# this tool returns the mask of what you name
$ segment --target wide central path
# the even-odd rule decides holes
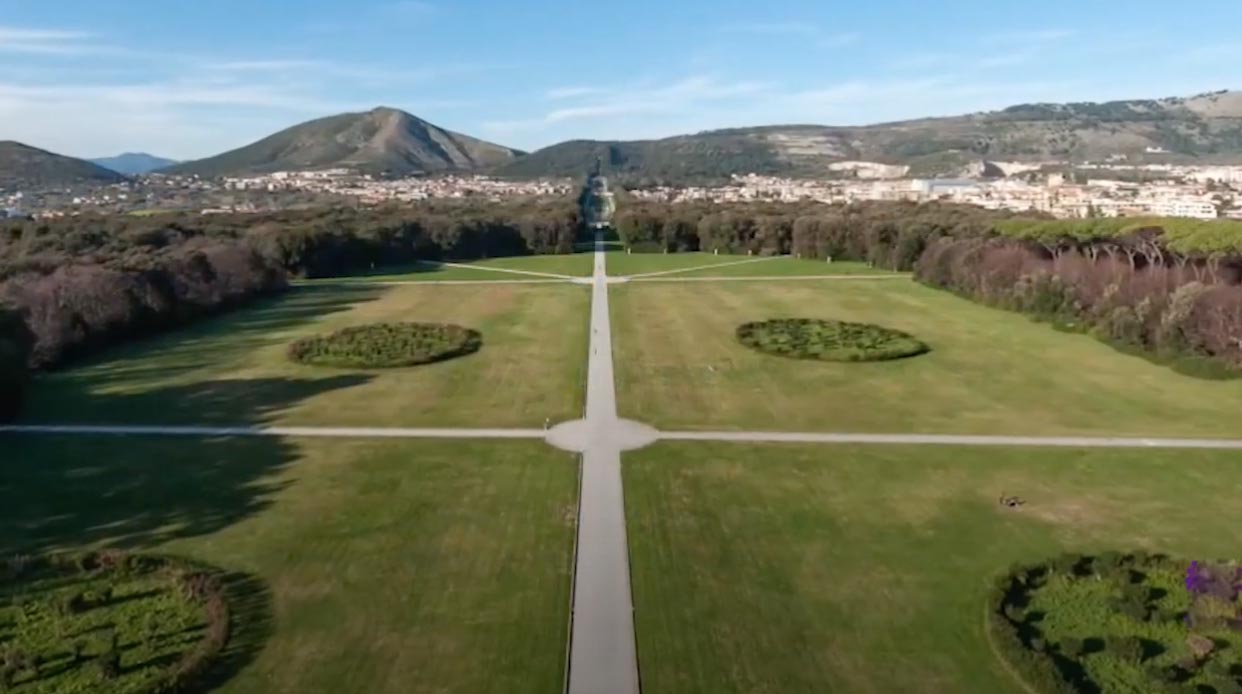
[[[637,694],[639,686],[621,473],[622,424],[617,417],[603,234],[597,234],[592,294],[591,329],[581,487],[571,637],[568,694]]]

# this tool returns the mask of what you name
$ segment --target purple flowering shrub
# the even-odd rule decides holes
[[[1242,568],[1235,562],[1184,561],[1160,554],[1104,552],[1092,555],[1067,554],[1035,564],[1014,566],[995,580],[990,591],[988,627],[995,649],[1030,690],[1046,694],[1098,694],[1117,691],[1153,693],[1242,694]]]
[[[1242,629],[1242,605],[1239,601],[1239,595],[1242,591],[1242,568],[1233,563],[1221,563],[1203,562],[1195,560],[1188,565],[1185,577],[1185,586],[1192,599],[1186,617],[1187,626],[1192,630],[1210,631],[1223,628]]]

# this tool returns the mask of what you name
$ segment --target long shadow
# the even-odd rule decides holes
[[[254,395],[223,380],[215,390],[206,382],[183,393],[194,399],[168,399],[169,388],[152,390],[145,394],[102,398],[92,393],[108,387],[142,388],[147,382],[165,382],[212,364],[235,363],[257,349],[288,340],[284,331],[337,312],[347,311],[386,292],[386,288],[364,285],[344,287],[300,287],[281,297],[155,338],[139,340],[110,350],[71,369],[37,377],[24,407],[23,421],[31,423],[63,422],[152,424],[156,423],[252,421],[251,405],[301,400],[299,381],[286,381],[291,393]],[[255,381],[255,388],[278,387],[279,379],[270,379],[265,383]],[[223,397],[237,397],[232,407],[224,408]],[[205,409],[201,401],[214,399]],[[214,413],[223,416],[215,418],[201,415]]]
[[[86,546],[123,548],[136,551],[151,550],[171,540],[209,535],[269,509],[290,481],[280,474],[298,460],[298,450],[284,439],[272,437],[62,437],[0,434],[0,556],[45,552]],[[369,376],[350,375],[316,379],[219,380],[154,390],[132,395],[83,396],[91,408],[126,411],[157,406],[175,413],[192,413],[206,420],[225,418],[237,424],[255,424],[305,398],[366,383]],[[233,572],[224,577],[230,605],[230,636],[222,656],[202,675],[201,690],[213,689],[242,670],[257,657],[272,632],[271,595],[261,577]]]
[[[0,435],[0,554],[29,553],[87,545],[145,549],[170,540],[210,534],[266,509],[286,484],[277,475],[297,459],[297,450],[286,441],[273,437],[150,438],[146,437]],[[153,390],[131,395],[80,396],[97,400],[83,404],[93,410],[125,412],[161,409],[172,417],[194,415],[205,421],[228,421],[239,425],[256,424],[302,399],[367,382],[368,376],[352,375],[317,379],[269,379],[212,381]]]
[[[436,260],[419,260],[406,263],[400,263],[381,265],[366,269],[317,276],[313,279],[335,279],[369,277],[408,274],[423,274],[441,272],[446,268]]]
[[[89,372],[92,379],[107,381],[133,378],[145,368],[166,376],[202,365],[201,356],[239,352],[269,341],[271,333],[316,320],[326,315],[349,310],[361,303],[376,299],[387,290],[381,286],[360,285],[308,286],[293,287],[279,296],[263,299],[245,308],[199,321],[177,330],[134,340],[103,350],[90,357],[76,360],[60,372]],[[150,363],[126,360],[150,356],[160,357]]]
[[[224,649],[211,666],[195,684],[195,689],[202,691],[212,691],[240,672],[258,656],[273,631],[272,596],[267,584],[260,577],[244,573],[230,573],[223,578],[224,586],[230,610],[230,628],[229,639]]]

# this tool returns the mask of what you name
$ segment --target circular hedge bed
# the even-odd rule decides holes
[[[1138,552],[1129,554],[1103,553],[1096,556],[1064,555],[1042,564],[1016,567],[995,582],[989,602],[989,632],[999,653],[1027,684],[1045,692],[1197,692],[1205,694],[1242,691],[1242,570],[1236,562],[1189,561]]]
[[[228,640],[230,617],[222,586],[214,571],[176,559],[109,552],[17,558],[0,561],[0,692],[52,694],[59,692],[116,692],[150,694],[185,690],[197,682]]]
[[[737,337],[742,344],[762,352],[792,358],[854,362],[892,360],[919,355],[929,351],[930,347],[905,333],[871,324],[809,319],[776,319],[766,321],[746,323],[737,328]]]
[[[421,323],[380,323],[346,328],[328,335],[314,336],[298,340],[290,346],[290,356],[294,360],[305,364],[351,368],[389,368],[413,366],[446,360],[476,352],[482,346],[482,337],[477,331],[451,324]]]

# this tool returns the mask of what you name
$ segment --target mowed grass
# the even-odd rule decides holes
[[[991,651],[983,627],[988,580],[1016,562],[1038,561],[1063,552],[1143,549],[1192,558],[1238,557],[1242,536],[1242,514],[1233,491],[1242,480],[1242,452],[814,446],[665,443],[626,455],[623,467],[639,653],[644,693],[709,694],[775,692],[1021,692]],[[1016,511],[998,504],[1001,493],[1021,496],[1028,503]]]
[[[25,422],[75,422],[153,424],[261,424],[495,427],[541,426],[545,418],[559,421],[581,417],[589,309],[589,290],[570,284],[562,286],[524,285],[302,287],[264,304],[107,352],[94,362],[39,378],[24,414]],[[476,353],[445,362],[407,368],[368,371],[319,367],[295,363],[286,356],[289,344],[299,338],[370,323],[408,321],[458,324],[482,332],[483,347]]]
[[[620,411],[664,429],[704,429],[1034,435],[1091,434],[1236,437],[1242,433],[1235,413],[1242,411],[1242,382],[1200,380],[1115,350],[1089,336],[1064,333],[1015,313],[992,309],[901,279],[808,282],[631,284],[615,285],[610,292]],[[849,364],[786,360],[747,349],[735,339],[736,326],[750,321],[794,317],[867,322],[907,332],[932,347],[929,354],[893,362]]]
[[[577,461],[536,442],[394,442],[213,438],[209,439],[7,438],[0,440],[6,473],[0,479],[0,549],[5,555],[81,546],[116,546],[188,557],[230,571],[232,606],[240,621],[216,675],[227,680],[215,691],[227,694],[309,694],[343,692],[464,694],[561,691],[567,641],[577,485]]]
[[[896,274],[871,268],[864,263],[854,262],[829,262],[795,258],[789,256],[767,257],[752,257],[740,255],[717,255],[706,253],[671,253],[667,254],[610,252],[607,257],[607,270],[610,275],[627,276],[655,272],[677,271],[672,277],[731,277]]]
[[[455,261],[450,265],[434,262],[419,262],[397,266],[383,266],[347,277],[309,280],[308,283],[399,281],[403,282],[424,281],[511,281],[525,278],[534,280],[539,277],[504,271],[509,270],[571,276],[589,276],[593,271],[593,259],[590,253],[520,256],[475,260]]]

